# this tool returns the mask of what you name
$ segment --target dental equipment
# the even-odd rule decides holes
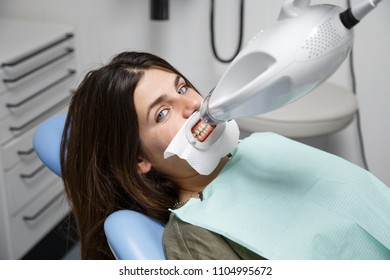
[[[248,44],[237,56],[228,67],[214,89],[204,100],[200,109],[200,120],[188,124],[186,129],[191,132],[196,127],[206,124],[216,128],[221,124],[233,119],[258,115],[269,112],[286,105],[307,94],[331,76],[339,67],[347,57],[352,47],[354,34],[352,28],[366,15],[377,6],[381,0],[368,0],[347,10],[337,6],[325,4],[310,6],[310,0],[286,0],[283,5],[276,24],[267,30],[261,31],[252,38]],[[192,133],[187,133],[187,140],[196,148],[205,149],[217,140],[211,140],[206,148]],[[215,129],[210,135],[215,134],[212,139],[218,139],[221,129]]]

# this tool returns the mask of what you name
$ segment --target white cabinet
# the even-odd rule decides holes
[[[75,39],[75,32],[73,27],[48,23],[26,22],[5,19],[0,21],[0,179],[0,259],[20,259],[35,245],[61,220],[70,212],[64,197],[62,183],[60,179],[45,167],[35,154],[32,144],[32,137],[36,126],[48,117],[66,110],[71,94],[76,85],[77,63]]]

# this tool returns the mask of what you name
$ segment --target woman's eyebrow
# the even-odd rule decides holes
[[[176,86],[174,87],[177,87],[181,78],[178,74],[175,79],[174,85]]]

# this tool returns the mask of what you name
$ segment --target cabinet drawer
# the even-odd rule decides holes
[[[37,79],[27,80],[19,84],[2,95],[0,95],[0,119],[2,119],[8,115],[12,115],[17,116],[22,114],[27,111],[31,110],[44,101],[49,102],[60,92],[65,88],[74,89],[76,85],[76,67],[74,59],[66,59],[55,65],[54,65],[42,72],[40,76],[37,77]]]
[[[27,161],[36,155],[33,147],[32,140],[34,132],[33,128],[26,133],[12,141],[3,147],[2,155],[3,159],[2,161],[4,170],[7,171],[13,166],[19,163],[19,162],[23,162]]]
[[[54,94],[50,99],[43,100],[38,104],[27,111],[22,112],[18,114],[9,115],[0,122],[0,143],[4,144],[5,142],[9,141],[13,138],[19,136],[34,127],[49,116],[61,109],[68,104],[69,100],[71,96],[71,90],[68,88],[62,88],[60,92],[60,89],[55,96]]]
[[[61,179],[44,166],[37,156],[33,156],[30,160],[21,164],[9,171],[4,173],[4,178],[6,189],[8,207],[11,215],[14,215],[23,208],[31,201],[41,194],[43,192],[61,180]]]
[[[16,215],[10,218],[10,239],[11,259],[19,259],[50,231],[53,227],[69,213],[69,207],[63,195],[63,189],[62,184],[58,183],[52,186],[44,192],[27,207]]]
[[[34,78],[42,72],[63,60],[74,56],[74,49],[73,34],[63,34],[65,35],[47,44],[43,45],[38,48],[22,54],[17,57],[11,58],[6,61],[1,61],[1,66],[3,70],[2,77],[2,81],[5,88],[11,89],[18,86],[19,84]]]
[[[21,162],[27,161],[36,156],[33,146],[32,140],[35,131],[35,127],[27,132],[9,142],[5,146],[4,144],[2,153],[3,161],[3,167],[5,171],[9,171],[12,167]],[[59,114],[67,112],[67,107],[65,107],[59,111],[53,114]]]

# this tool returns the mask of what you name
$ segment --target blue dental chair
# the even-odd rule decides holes
[[[104,225],[104,230],[107,240],[112,252],[117,259],[124,260],[161,260],[165,259],[162,246],[162,237],[164,226],[159,222],[138,212],[130,210],[119,210],[109,215],[106,219]],[[37,127],[33,137],[33,145],[36,153],[41,160],[52,172],[61,177],[60,154],[60,146],[63,129],[66,117],[65,113],[50,117]]]

